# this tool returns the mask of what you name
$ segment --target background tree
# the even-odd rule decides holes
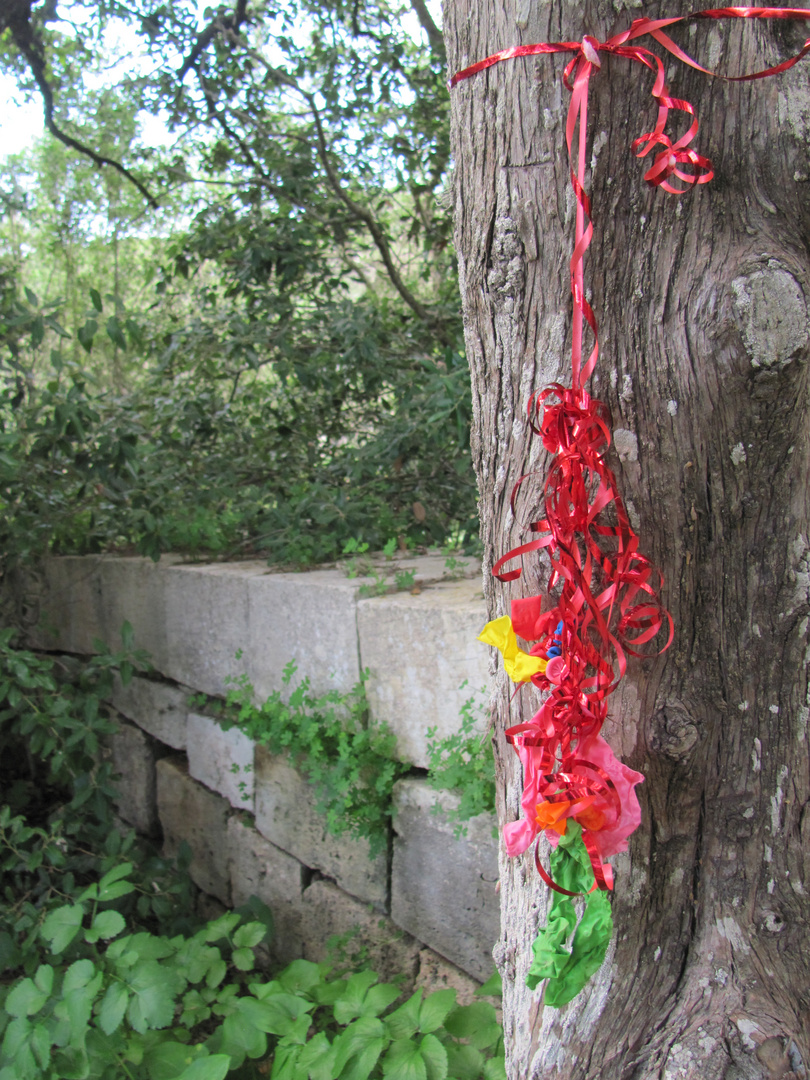
[[[87,1],[64,10],[53,5],[13,5],[2,12],[6,64],[45,102],[53,133],[67,137],[72,166],[98,196],[108,197],[93,172],[97,166],[109,186],[135,179],[165,211],[144,219],[126,238],[128,273],[155,232],[163,242],[152,266],[149,301],[128,281],[116,291],[114,250],[126,243],[107,204],[79,214],[84,275],[101,234],[109,235],[106,281],[70,328],[89,355],[79,367],[100,367],[113,391],[122,385],[108,374],[114,362],[126,377],[127,401],[95,401],[101,425],[76,447],[88,467],[75,474],[67,445],[58,481],[66,517],[58,532],[38,531],[61,551],[130,547],[154,556],[167,549],[237,554],[264,551],[278,561],[302,563],[338,556],[347,541],[427,543],[474,535],[475,498],[468,446],[469,401],[447,201],[443,197],[449,146],[440,34],[420,4],[424,35],[408,5],[398,3],[267,5],[217,7],[199,18],[197,3],[113,5]],[[111,129],[103,110],[87,109],[96,88],[85,72],[112,64],[116,34],[119,53],[143,42],[141,61],[112,67],[113,96],[139,117],[159,114],[172,129],[176,143],[164,152]],[[15,486],[6,493],[26,536],[30,520],[54,504],[50,483],[42,500]],[[36,290],[38,306],[22,299],[21,318],[37,326],[55,297]],[[104,447],[126,447],[109,473]]]
[[[547,1009],[523,986],[533,938],[544,913],[546,891],[527,858],[502,862],[503,935],[497,951],[504,978],[507,1074],[519,1078],[770,1078],[804,1075],[810,1065],[808,680],[808,330],[807,67],[753,84],[722,84],[666,59],[671,92],[694,103],[701,121],[699,148],[718,169],[713,182],[679,199],[646,188],[628,143],[653,126],[648,74],[622,58],[604,57],[590,95],[590,178],[595,233],[585,268],[603,348],[593,392],[608,402],[619,435],[611,459],[645,550],[663,570],[677,635],[671,651],[655,664],[633,662],[605,733],[625,761],[644,772],[642,825],[617,867],[615,946],[593,983],[562,1011]],[[485,568],[523,538],[508,508],[512,484],[528,467],[540,470],[532,493],[524,483],[518,505],[527,520],[540,499],[544,456],[524,421],[530,391],[568,377],[569,269],[574,209],[564,137],[568,98],[559,81],[563,58],[541,57],[501,64],[452,91],[457,245],[473,391],[473,456],[479,481]],[[636,5],[598,2],[485,5],[447,0],[444,34],[451,72],[511,45],[609,36],[628,25]],[[698,59],[731,74],[757,70],[799,51],[807,29],[788,23],[725,23],[680,27],[672,35]],[[519,817],[520,765],[501,732],[534,712],[527,689],[511,703],[502,673],[495,707],[502,818]],[[507,612],[510,596],[540,591],[539,570],[529,567],[515,586],[486,585],[491,617]],[[670,0],[643,5],[648,17],[689,13],[691,4]]]

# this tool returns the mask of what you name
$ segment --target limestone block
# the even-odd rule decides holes
[[[422,988],[426,995],[445,989],[455,989],[457,993],[457,1004],[462,1005],[471,1004],[476,998],[476,994],[481,984],[429,948],[422,948],[419,954],[419,967],[415,982],[417,988]]]
[[[190,870],[191,877],[202,890],[214,896],[227,906],[230,906],[230,880],[228,856],[228,822],[230,807],[226,800],[207,789],[189,776],[184,758],[178,755],[159,760],[157,764],[157,805],[164,836],[164,852],[171,857],[175,856],[183,839],[189,844],[193,854]]]
[[[117,777],[114,783],[119,794],[116,802],[119,815],[140,833],[146,835],[154,835],[158,830],[158,817],[156,801],[156,769],[157,751],[152,739],[139,728],[120,718],[116,720],[116,732],[106,740],[113,770]]]
[[[284,668],[292,659],[296,662],[299,675],[309,677],[314,693],[335,689],[346,691],[360,680],[357,642],[356,597],[361,582],[348,579],[342,571],[333,569],[316,570],[305,573],[267,573],[251,577],[249,588],[249,649],[246,645],[246,670],[260,700],[265,700],[273,690],[283,690],[281,681]]]
[[[31,647],[51,650],[58,648],[70,652],[90,654],[95,651],[93,644],[94,639],[104,637],[103,608],[98,556],[45,558],[35,567],[20,574],[16,582],[17,603],[28,631],[27,640]]]
[[[305,869],[298,861],[269,842],[253,828],[234,816],[228,822],[229,863],[232,897],[235,908],[245,904],[251,896],[256,896],[272,910],[274,925],[274,936],[268,951],[274,960],[285,964],[304,955],[302,931],[303,924],[302,903]]]
[[[326,832],[324,818],[315,811],[313,789],[285,759],[270,755],[264,748],[257,746],[255,761],[255,803],[256,827],[267,839],[293,856],[306,866],[320,871],[337,882],[340,887],[353,896],[381,907],[386,904],[388,868],[386,856],[382,855],[373,861],[369,857],[367,841],[354,838],[346,834],[337,838]]]
[[[375,575],[386,579],[390,587],[395,588],[397,574],[413,574],[413,585],[419,588],[438,583],[470,578],[480,579],[481,573],[480,560],[465,556],[456,556],[451,560],[444,554],[415,555],[411,553],[398,551],[389,559],[377,553],[371,556]],[[348,573],[353,563],[353,559],[347,559],[338,566],[344,574]],[[373,583],[374,577],[370,575],[357,579],[362,584]],[[451,561],[451,567],[446,564]]]
[[[21,585],[25,607],[29,609],[28,623],[38,622],[29,639],[34,647],[53,649],[57,647],[73,653],[90,654],[96,651],[94,640],[100,639],[113,651],[121,648],[121,627],[126,620],[134,629],[135,648],[146,648],[159,671],[165,666],[166,640],[162,587],[164,572],[174,559],[170,555],[157,564],[148,559],[113,556],[65,556],[45,559],[35,571],[27,572]]]
[[[166,573],[177,557],[165,556],[157,563],[150,559],[141,557],[124,557],[109,555],[98,558],[98,570],[102,600],[102,632],[100,636],[113,651],[121,648],[121,629],[124,622],[129,622],[133,629],[135,649],[147,649],[152,664],[157,670],[166,674],[167,658],[166,601],[165,591]]]
[[[236,808],[253,812],[254,800],[254,742],[236,727],[225,730],[214,719],[191,712],[188,716],[188,759],[190,776],[204,784],[224,797]]]
[[[192,692],[187,688],[154,681],[135,675],[126,686],[116,676],[111,702],[118,711],[162,743],[177,750],[185,751],[187,738],[188,695]]]
[[[467,835],[455,839],[455,825],[444,814],[432,814],[431,808],[436,801],[446,811],[458,803],[453,793],[433,791],[423,780],[406,779],[396,783],[394,791],[394,851],[392,873],[392,917],[395,922],[467,973],[483,983],[493,971],[492,949],[499,935],[499,899],[495,891],[498,878],[498,841],[491,835],[495,820],[492,815],[480,815],[466,823]]]
[[[249,623],[249,592],[253,578],[267,570],[262,564],[174,565],[165,571],[165,613],[167,644],[167,663],[163,673],[177,681],[209,694],[222,696],[228,688],[228,681],[244,673],[253,641]],[[240,660],[235,657],[241,649],[245,654]]]
[[[477,691],[489,682],[489,652],[476,638],[486,622],[486,610],[479,582],[464,580],[434,585],[415,595],[405,592],[363,600],[358,603],[358,630],[361,666],[370,670],[367,694],[373,718],[387,723],[396,735],[398,757],[422,768],[429,766],[427,729],[435,726],[437,739],[457,731],[462,704]]]
[[[321,879],[314,881],[303,893],[303,925],[304,957],[315,962],[341,960],[341,951],[347,960],[359,956],[363,956],[363,963],[376,972],[382,981],[390,981],[397,977],[405,977],[405,989],[412,984],[418,970],[418,956],[421,945],[388,918],[382,916],[343,892],[331,882]],[[343,939],[336,953],[334,941],[330,946],[329,939],[335,936]]]

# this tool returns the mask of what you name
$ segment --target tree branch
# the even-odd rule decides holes
[[[224,18],[216,18],[198,34],[196,42],[189,55],[184,61],[177,74],[178,79],[181,83],[188,71],[194,68],[199,58],[214,38],[219,34],[225,34],[228,30],[238,32],[242,24],[246,19],[246,12],[247,0],[237,0],[232,15]]]
[[[353,200],[345,190],[332,163],[319,111],[313,95],[301,88],[297,82],[285,72],[274,67],[258,52],[250,48],[236,35],[231,33],[234,43],[239,44],[249,56],[262,66],[274,80],[293,89],[307,102],[314,120],[316,132],[316,149],[330,185],[335,193],[355,218],[365,224],[380,254],[390,280],[401,297],[420,319],[435,327],[439,327],[439,322],[408,288],[394,263],[390,247],[383,231],[376,219],[365,207]]]
[[[418,18],[421,26],[425,30],[430,44],[434,52],[444,60],[446,56],[444,41],[442,32],[436,25],[426,5],[424,0],[410,0],[411,6]]]
[[[66,146],[88,157],[100,167],[109,166],[130,181],[141,193],[152,207],[157,209],[160,205],[144,185],[121,163],[98,153],[90,147],[62,131],[54,119],[54,102],[53,93],[46,75],[46,63],[40,42],[36,39],[30,22],[31,12],[31,0],[13,0],[0,21],[0,31],[7,28],[11,31],[13,43],[27,62],[43,100],[45,126],[52,135]]]

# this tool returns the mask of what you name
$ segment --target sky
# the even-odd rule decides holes
[[[18,90],[15,80],[10,76],[0,73],[0,164],[10,156],[30,147],[44,132],[41,99],[37,96],[26,102],[22,92]],[[140,118],[142,137],[147,145],[157,146],[170,144],[174,139],[158,118],[142,114]],[[135,42],[137,36],[121,24],[123,29],[113,33],[112,45],[126,44],[128,36]],[[412,13],[403,22],[403,26],[415,37],[422,34],[416,15]],[[439,0],[428,0],[428,5],[437,24],[441,26],[441,12]],[[200,0],[200,13],[207,5],[207,0]],[[59,11],[69,10],[69,6],[60,4]]]

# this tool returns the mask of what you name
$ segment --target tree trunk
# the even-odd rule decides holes
[[[675,644],[658,661],[632,661],[603,732],[621,760],[647,776],[638,790],[644,821],[615,865],[614,939],[603,967],[573,1003],[555,1011],[524,986],[532,941],[544,919],[547,896],[529,856],[501,860],[503,936],[495,951],[503,978],[508,1077],[749,1080],[810,1075],[810,784],[807,731],[810,594],[810,439],[808,435],[808,293],[810,69],[805,63],[780,76],[738,85],[715,81],[664,55],[670,94],[693,102],[701,125],[694,146],[715,163],[714,181],[679,198],[648,188],[629,144],[655,124],[651,73],[626,59],[607,56],[591,81],[588,162],[595,234],[584,264],[586,288],[599,322],[602,352],[591,390],[611,407],[615,440],[609,459],[644,551],[664,572],[664,600],[676,623]],[[520,520],[538,518],[547,457],[525,422],[528,395],[556,380],[570,384],[571,305],[568,269],[576,216],[564,136],[569,97],[559,77],[568,56],[510,60],[461,83],[452,91],[457,245],[475,414],[472,449],[479,480],[489,617],[508,613],[511,597],[541,592],[541,556],[525,558],[523,578],[504,586],[486,572],[498,556],[527,539],[508,508],[512,485],[523,472],[538,470],[520,489]],[[451,73],[511,45],[611,36],[643,12],[637,0],[573,3],[568,0],[445,0],[445,37]],[[705,65],[733,74],[758,70],[800,50],[808,24],[744,21],[698,22],[671,34]],[[499,661],[493,701],[501,820],[520,817],[521,768],[502,731],[536,712],[539,695],[528,685],[514,698]],[[690,5],[673,0],[642,5],[646,17],[687,14]],[[671,114],[670,130],[684,131],[683,114]]]

